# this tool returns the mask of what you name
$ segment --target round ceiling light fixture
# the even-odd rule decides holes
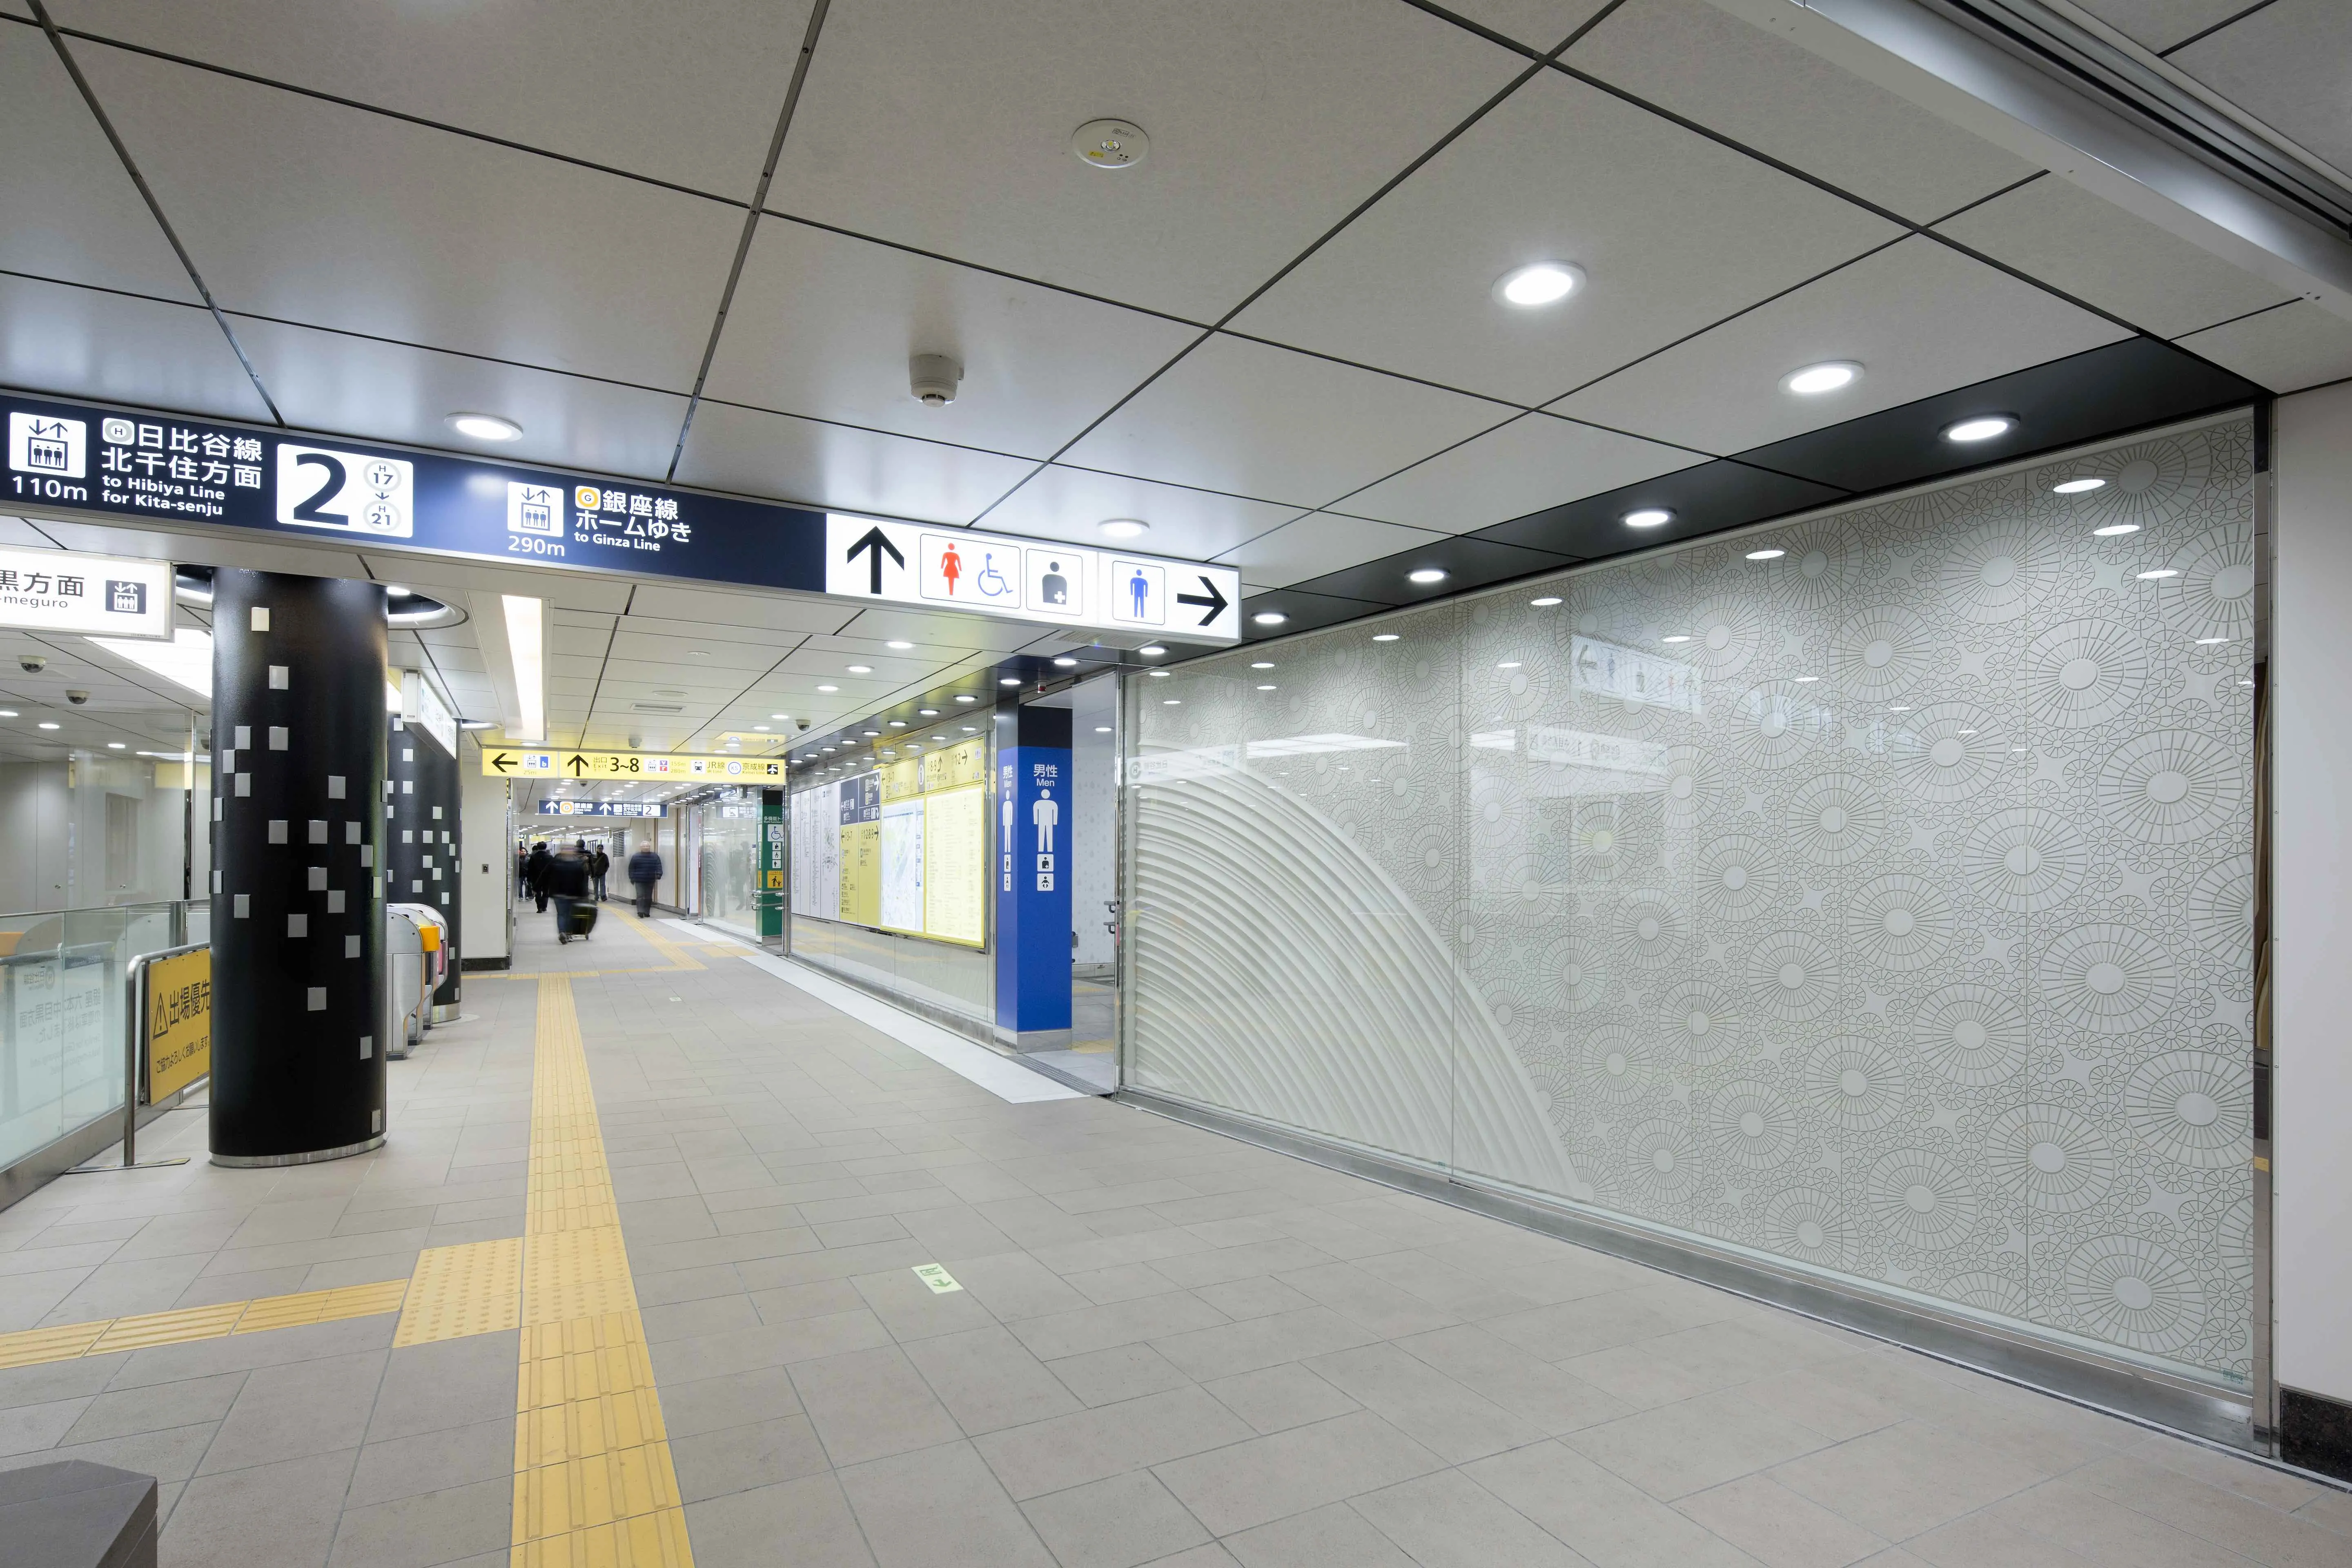
[[[1506,304],[1523,309],[1539,308],[1562,300],[1580,288],[1585,278],[1580,268],[1566,262],[1546,261],[1523,266],[1503,276],[1494,286],[1494,296]]]
[[[2085,493],[2103,488],[2106,482],[2105,479],[2084,477],[2063,481],[2052,486],[2053,493],[2063,495],[2073,495]]]
[[[1624,513],[1622,520],[1626,526],[1640,529],[1654,528],[1670,521],[1674,514],[1669,510],[1659,508],[1643,508]]]
[[[1783,558],[1786,554],[1786,551],[1779,548],[1765,548],[1747,552],[1745,558],[1750,561],[1767,561]]]
[[[825,684],[821,684],[816,689],[818,692],[826,694],[836,693],[839,689],[836,685]]]
[[[2159,568],[2138,573],[2136,575],[2138,580],[2148,581],[2160,581],[2180,576],[2180,570],[2168,568]]]
[[[1560,596],[1554,595],[1544,595],[1530,600],[1531,607],[1551,607],[1559,605],[1563,602]]]
[[[1098,531],[1105,536],[1115,539],[1130,539],[1139,537],[1149,531],[1149,523],[1141,520],[1128,518],[1112,518],[1098,523]]]
[[[1780,384],[1784,391],[1802,396],[1816,396],[1840,390],[1851,384],[1862,375],[1864,368],[1858,362],[1831,360],[1801,367],[1782,377]]]
[[[1023,683],[1019,677],[1000,678],[999,686],[1008,688],[1017,688]]]
[[[2102,537],[2111,537],[2127,534],[2139,531],[2141,525],[2135,523],[2115,523],[2099,527],[2091,531],[2094,536]]]
[[[1066,656],[1054,658],[1053,662],[1056,668],[1075,668],[1078,662],[1076,658]]]
[[[911,651],[915,646],[911,641],[898,639],[893,639],[885,643],[887,648],[894,651]]]
[[[1100,119],[1083,123],[1071,136],[1072,153],[1082,163],[1095,168],[1115,171],[1137,167],[1148,157],[1150,142],[1146,133],[1131,121],[1116,119]]]
[[[509,442],[520,439],[523,434],[522,426],[501,416],[483,413],[459,412],[447,416],[446,424],[458,434],[473,439],[496,442]]]
[[[846,672],[855,675],[864,675],[872,673],[872,668],[865,665],[851,665],[846,667]]]
[[[1137,649],[1139,656],[1149,658],[1164,656],[1167,650],[1164,647],[1157,645],[1150,645]]]
[[[1414,570],[1408,574],[1408,581],[1417,585],[1433,585],[1445,580],[1448,574],[1444,569],[1428,567]]]
[[[1256,612],[1252,617],[1254,624],[1263,626],[1275,626],[1286,624],[1288,618],[1286,613],[1271,610]]]
[[[1385,643],[1399,640],[1401,634],[1388,633],[1375,634],[1371,640],[1377,643]]]
[[[1960,444],[1980,443],[2007,434],[2015,428],[2018,423],[2016,416],[2006,414],[1992,414],[1969,417],[1948,426],[1941,433],[1945,439]]]

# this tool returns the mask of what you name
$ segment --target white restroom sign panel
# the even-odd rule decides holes
[[[1239,641],[1241,585],[1238,569],[1003,535],[828,514],[825,593],[841,596],[971,611],[1062,626],[1140,630],[1202,642]]]
[[[332,530],[383,538],[410,538],[414,531],[414,465],[405,459],[282,443],[276,447],[276,520],[283,525]]]

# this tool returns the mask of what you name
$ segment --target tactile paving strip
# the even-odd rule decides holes
[[[396,1348],[515,1328],[520,1324],[524,1243],[522,1237],[509,1237],[425,1250],[420,1255],[394,1343]]]
[[[347,1319],[398,1311],[411,1282],[401,1279],[18,1331],[0,1336],[0,1369]]]

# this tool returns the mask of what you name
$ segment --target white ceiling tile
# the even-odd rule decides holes
[[[1937,226],[1939,232],[2167,339],[2283,301],[2291,296],[2266,281],[2053,174],[1994,199]]]
[[[463,454],[660,480],[667,469],[688,405],[685,396],[237,316],[233,322],[240,342],[289,425],[457,451]],[[446,421],[458,412],[493,413],[522,426],[521,439],[492,447],[457,437]]]
[[[1675,447],[1535,413],[1474,439],[1337,502],[1349,513],[1452,533],[1469,531],[1704,461],[1701,456]]]
[[[1362,519],[1318,512],[1296,520],[1225,554],[1221,563],[1240,567],[1246,581],[1255,587],[1279,588],[1444,538],[1440,533]]]
[[[2352,324],[2312,301],[2302,300],[2184,337],[2179,345],[2282,395],[2352,376]]]
[[[2347,100],[2347,61],[2352,61],[2352,6],[2340,0],[2277,0],[2168,57],[2168,61],[2340,170],[2352,170],[2352,100]]]
[[[1454,0],[1449,8],[1466,18],[1539,52],[1549,52],[1606,7],[1608,0]]]
[[[2246,10],[2252,0],[2076,0],[2082,8],[2154,52],[2168,49]]]
[[[131,43],[745,201],[754,188],[804,35],[811,0],[695,0],[695,4],[648,7],[633,0],[536,0],[492,5],[384,5],[378,0],[206,0],[203,5],[153,4],[147,0],[58,0],[50,7],[61,23]]]
[[[1107,519],[1126,518],[1147,522],[1150,531],[1123,544],[1150,553],[1205,559],[1265,531],[1299,514],[1299,508],[1055,464],[1038,472],[979,522],[983,528],[1113,548],[1123,542],[1106,539],[1098,525]]]
[[[1539,404],[1898,235],[1898,226],[1737,152],[1559,73],[1545,73],[1515,94],[1237,317],[1234,330],[1519,403]],[[1494,298],[1494,284],[1515,267],[1550,258],[1583,268],[1587,286],[1554,307],[1520,310]]]
[[[0,26],[0,144],[9,151],[0,161],[0,210],[19,216],[0,226],[0,268],[194,302],[200,297],[42,32],[29,26]]]
[[[348,551],[327,547],[310,548],[255,537],[125,529],[47,519],[40,521],[39,529],[67,549],[174,562],[193,565],[231,565],[303,575],[368,577],[364,558]],[[4,304],[0,304],[0,321],[9,316]]]
[[[1026,644],[1037,628],[1025,623],[989,616],[963,616],[889,606],[877,606],[862,610],[838,630],[867,640],[897,638],[941,647],[959,646],[992,653],[1010,651]]]
[[[0,385],[267,423],[268,410],[210,313],[198,309],[0,274]]]
[[[925,678],[939,667],[940,661],[912,655],[878,655],[868,653],[846,653],[832,647],[805,647],[782,658],[778,672],[841,684],[847,692],[855,682],[869,687],[892,687]],[[861,677],[849,672],[850,665],[864,665],[871,672]]]
[[[1149,0],[864,0],[829,14],[767,205],[781,210],[1107,297],[1209,321],[1230,309],[1525,67],[1523,57],[1396,0],[1196,0],[1177,7]],[[1150,157],[1134,169],[1108,172],[1079,163],[1069,145],[1077,126],[1104,115],[1131,116],[1151,139]]]
[[[784,500],[823,509],[963,524],[1016,484],[1035,467],[1026,459],[708,402],[696,414],[677,477],[684,484]]]
[[[677,390],[690,388],[741,226],[740,212],[714,202],[142,56],[87,45],[77,58],[223,308]]]
[[[1073,447],[1066,456],[1071,464],[1307,507],[1314,507],[1506,418],[1511,412],[1492,403],[1221,334],[1203,344]]]
[[[2035,173],[2035,165],[1828,61],[1801,46],[1700,0],[1630,0],[1568,51],[1565,62],[1861,198],[1920,222],[1931,221]]]
[[[762,222],[732,303],[707,391],[710,397],[1043,459],[1199,335],[1196,329],[1160,318],[771,216]],[[928,408],[910,394],[908,361],[916,353],[943,354],[961,362],[965,374],[954,402]]]
[[[641,584],[630,604],[631,618],[745,627],[803,635],[837,629],[856,612],[850,606],[812,596],[756,594],[656,583]]]
[[[1561,413],[1716,453],[1733,453],[2124,339],[2127,331],[1925,237],[1914,237],[1641,363],[1554,405]],[[1777,384],[1787,373],[1810,363],[1840,359],[1863,363],[1865,374],[1843,391],[1810,398],[1785,393]]]
[[[621,618],[618,629],[623,636],[668,638],[679,646],[710,648],[723,643],[731,647],[770,650],[770,660],[805,640],[805,634],[718,621],[684,622],[631,615]]]
[[[366,554],[367,575],[419,587],[440,598],[474,592],[489,592],[541,598],[553,605],[555,624],[605,626],[627,605],[633,585],[626,580],[582,570],[557,567],[515,568],[424,555],[407,555],[371,551]]]

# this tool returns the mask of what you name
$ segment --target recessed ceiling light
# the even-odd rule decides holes
[[[1693,639],[1689,635],[1671,635],[1662,637],[1662,642],[1668,644],[1675,644],[1685,643]]]
[[[1793,678],[1796,683],[1809,683],[1817,681],[1822,678],[1807,675],[1809,676],[1800,676]]]
[[[912,649],[915,646],[911,641],[894,639],[887,642],[886,647],[894,651],[908,651]]]
[[[1538,596],[1529,602],[1532,607],[1555,607],[1563,602],[1559,596],[1554,595]]]
[[[1147,673],[1152,678],[1164,679],[1169,677],[1171,672],[1164,669],[1155,669]]]
[[[459,434],[477,440],[505,442],[520,439],[523,433],[522,428],[513,422],[497,416],[478,413],[457,413],[448,416],[446,423]]]
[[[1941,431],[1944,438],[1957,443],[1969,444],[1989,440],[2009,433],[2019,423],[2014,416],[2003,414],[1975,416],[1954,423]]]
[[[940,710],[932,708],[923,708],[919,710],[919,716],[927,717],[932,717],[939,716]]]
[[[861,733],[866,738],[878,738],[880,732],[876,731],[866,731]]]
[[[39,721],[37,727],[44,731],[57,731],[60,729],[60,725],[51,721]]]
[[[1864,367],[1857,362],[1832,361],[1805,366],[1790,373],[1782,378],[1780,384],[1783,390],[1801,395],[1820,395],[1848,386],[1861,375]]]
[[[21,716],[17,710],[0,710],[0,718],[13,719]]]
[[[121,750],[127,749],[125,742],[107,742],[107,749]]]
[[[1150,645],[1137,650],[1141,657],[1157,657],[1163,656],[1167,651],[1166,647],[1157,645]]]
[[[761,724],[753,726],[755,732],[768,732],[771,727],[769,725]]]
[[[1125,518],[1116,518],[1104,521],[1098,524],[1098,531],[1106,536],[1116,539],[1129,539],[1138,537],[1149,531],[1150,524],[1140,520]]]
[[[848,674],[863,675],[872,673],[871,667],[861,665],[852,665],[845,668]]]
[[[1065,668],[1075,668],[1077,663],[1076,658],[1065,656],[1055,658],[1053,661],[1055,667]]]
[[[2173,578],[2181,574],[2178,569],[2160,568],[2139,573],[2136,574],[2138,580],[2160,580]]]
[[[822,748],[823,752],[829,754],[834,752],[838,749],[834,746],[825,746]]]
[[[2117,523],[2104,526],[2092,530],[2093,536],[2110,537],[2126,534],[2139,531],[2141,525],[2131,523]]]
[[[413,591],[403,584],[388,584],[384,587],[388,598],[401,599],[412,596]]]
[[[1271,661],[1255,661],[1251,664],[1250,668],[1254,669],[1272,669],[1276,666]]]
[[[1016,677],[1000,678],[999,683],[1000,687],[1013,688],[1020,686],[1023,680]]]
[[[896,728],[903,728],[907,727],[907,722],[903,721],[890,721],[887,727]]]
[[[1524,266],[1507,274],[1494,285],[1495,297],[1506,303],[1518,308],[1533,308],[1555,303],[1575,291],[1584,279],[1581,270],[1571,264],[1547,260]]]
[[[1260,691],[1273,691],[1278,689],[1275,684],[1259,684],[1255,689]]]
[[[836,685],[822,684],[815,689],[821,693],[835,693],[840,689]]]
[[[961,727],[962,732],[969,733],[977,733],[977,726],[965,725]]]
[[[954,698],[958,703],[971,703],[978,700],[976,696],[969,694],[959,694]]]
[[[1377,643],[1393,642],[1399,639],[1400,635],[1392,633],[1374,634],[1372,640]]]
[[[2086,477],[2063,481],[2053,486],[2053,494],[2071,495],[2089,492],[2104,487],[2106,482],[2105,479]]]
[[[2233,640],[2226,636],[2196,639],[2197,646],[2211,646],[2229,643]],[[14,713],[4,716],[14,717]]]
[[[1748,552],[1745,558],[1751,561],[1766,561],[1779,559],[1785,556],[1786,551],[1777,548],[1767,548]]]
[[[1176,699],[1163,700],[1163,705],[1171,706],[1181,705],[1181,700]]]
[[[1649,528],[1664,524],[1672,519],[1673,513],[1665,509],[1654,508],[1644,508],[1633,510],[1623,515],[1622,520],[1626,526],[1636,528]]]
[[[1408,574],[1408,581],[1418,585],[1430,585],[1444,581],[1448,574],[1444,570],[1432,567],[1417,569]]]
[[[1268,610],[1255,613],[1252,618],[1255,624],[1266,626],[1278,626],[1286,623],[1287,616],[1282,612]]]
[[[1514,669],[1521,668],[1521,661],[1500,661],[1496,668],[1502,669]]]
[[[1112,727],[1106,725],[1095,726],[1095,732],[1106,734],[1112,732]]]

